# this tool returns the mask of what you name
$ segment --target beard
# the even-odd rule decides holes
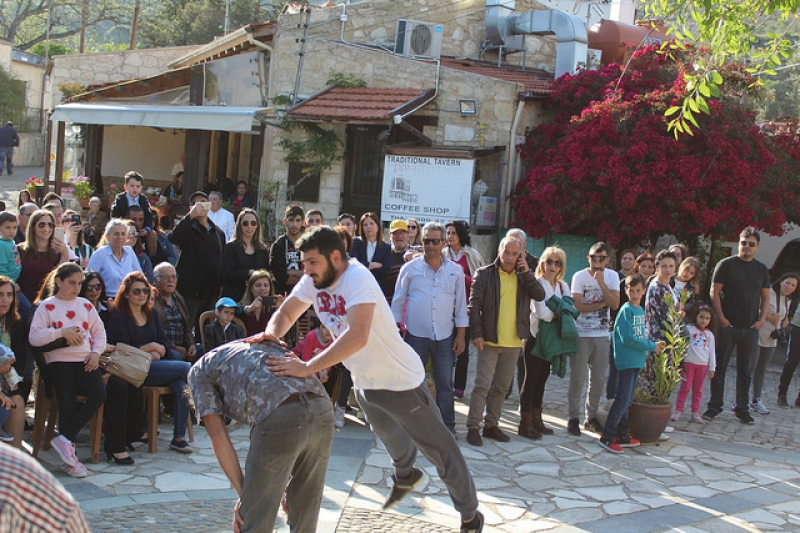
[[[314,280],[314,284],[315,288],[322,289],[330,287],[335,281],[337,272],[329,259],[327,262],[327,267],[322,277]]]

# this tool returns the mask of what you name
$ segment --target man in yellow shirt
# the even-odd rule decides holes
[[[529,316],[531,299],[542,301],[545,293],[524,259],[522,242],[508,235],[499,243],[498,256],[494,262],[476,271],[469,300],[470,328],[473,344],[479,350],[475,384],[471,397],[467,425],[467,442],[476,446],[482,445],[480,423],[485,408],[483,436],[505,443],[511,439],[498,428],[502,405],[507,392],[512,385],[518,357],[525,338],[530,336]]]

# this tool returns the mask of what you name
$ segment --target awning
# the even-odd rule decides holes
[[[238,132],[244,133],[250,132],[257,123],[260,116],[273,116],[273,108],[226,106],[179,106],[97,103],[69,103],[57,106],[50,120],[57,122],[68,122],[80,124],[113,125],[145,126],[180,129]]]

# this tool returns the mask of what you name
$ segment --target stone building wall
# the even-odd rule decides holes
[[[58,88],[58,84],[66,82],[86,85],[137,79],[157,75],[168,70],[168,64],[194,50],[196,46],[174,47],[95,53],[54,56],[54,66],[50,79],[50,96],[48,100],[50,110],[62,102],[62,95]]]

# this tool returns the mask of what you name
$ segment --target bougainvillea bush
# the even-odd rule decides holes
[[[594,71],[584,71],[556,79],[548,106],[553,120],[527,132],[526,142],[519,147],[527,172],[512,194],[512,203],[516,209],[516,223],[538,239],[550,232],[594,236],[618,247],[670,232],[685,241],[700,235],[729,236],[752,224],[771,234],[782,234],[782,224],[797,217],[799,193],[795,172],[800,166],[800,146],[793,127],[767,134],[756,125],[746,101],[759,97],[743,67],[730,64],[718,72],[724,77],[723,91],[718,98],[706,99],[712,115],[697,115],[700,128],[692,128],[692,135],[675,136],[667,131],[665,110],[682,102],[685,90],[682,72],[692,67],[693,49],[661,54],[656,46],[636,51],[623,75],[623,67],[615,63]]]

